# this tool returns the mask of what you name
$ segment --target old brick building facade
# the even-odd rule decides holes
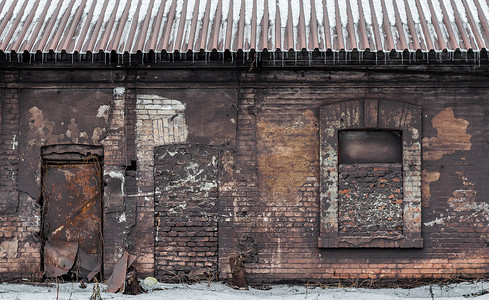
[[[141,276],[152,275],[167,281],[179,277],[217,276],[221,279],[230,279],[229,257],[245,254],[249,282],[419,279],[487,276],[489,272],[489,143],[488,56],[486,51],[430,51],[418,45],[413,51],[358,51],[347,38],[346,47],[290,51],[236,51],[162,52],[146,51],[135,37],[134,49],[127,52],[63,51],[73,46],[67,41],[62,51],[1,51],[0,56],[0,138],[2,155],[0,161],[0,278],[5,279],[33,277],[42,274],[46,243],[59,239],[75,240],[87,247],[83,250],[100,259],[106,277],[125,250],[137,255],[136,265]],[[67,218],[53,228],[56,218],[49,215]],[[435,47],[440,47],[444,38],[437,36]],[[171,6],[161,14],[176,14]],[[166,46],[173,38],[162,34]],[[66,204],[84,204],[75,209]],[[149,29],[143,19],[139,26]]]

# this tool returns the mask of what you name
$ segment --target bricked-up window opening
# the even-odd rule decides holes
[[[156,277],[168,281],[174,281],[176,277],[194,280],[199,280],[212,277],[217,274],[218,250],[218,198],[219,170],[218,166],[219,156],[219,150],[216,146],[197,144],[176,144],[156,147],[154,172],[155,180],[155,223],[156,227],[155,246]]]
[[[423,244],[421,230],[421,109],[417,106],[408,103],[378,100],[355,100],[332,104],[321,107],[320,153],[320,234],[318,240],[318,247],[381,247],[421,248]]]
[[[339,135],[339,171],[338,188],[339,193],[338,202],[338,228],[339,236],[368,236],[373,234],[377,236],[402,236],[403,219],[402,194],[402,147],[401,132],[392,130],[340,130]]]

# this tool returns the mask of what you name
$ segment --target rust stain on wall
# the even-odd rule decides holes
[[[470,150],[472,145],[470,141],[472,136],[466,132],[469,122],[463,119],[459,119],[455,118],[453,109],[449,107],[437,114],[432,120],[432,125],[437,131],[437,136],[429,138],[427,137],[423,138],[423,148],[425,149],[423,153],[423,159],[428,160],[436,160],[441,159],[444,154],[452,154],[456,151]]]
[[[423,170],[422,175],[422,206],[424,207],[428,207],[429,205],[429,201],[431,197],[430,185],[432,182],[436,182],[440,177],[440,172],[434,171],[436,172],[434,172]]]
[[[305,184],[309,176],[318,176],[317,164],[318,156],[318,134],[317,119],[312,111],[306,110],[297,120],[291,120],[287,123],[278,125],[260,121],[257,125],[258,155],[258,167],[262,186],[262,190],[267,200],[283,201],[297,196],[299,188]]]

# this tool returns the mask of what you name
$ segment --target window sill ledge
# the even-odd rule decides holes
[[[326,238],[318,238],[318,247],[321,248],[423,248],[423,238],[419,237],[420,238],[394,237],[379,237],[372,236],[368,237],[348,237]]]

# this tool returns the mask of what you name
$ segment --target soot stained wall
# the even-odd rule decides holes
[[[220,268],[222,277],[230,276],[226,259],[239,252],[239,238],[247,235],[256,241],[259,252],[257,262],[246,264],[253,282],[289,280],[304,280],[379,279],[388,280],[466,276],[484,276],[488,269],[487,232],[489,217],[487,199],[489,190],[480,178],[488,178],[488,170],[482,156],[488,154],[487,133],[489,87],[480,80],[453,73],[424,74],[420,72],[410,75],[402,72],[386,73],[378,72],[265,71],[242,77],[239,104],[237,151],[233,164],[240,167],[233,186],[235,193],[221,207],[230,214],[220,225],[220,242],[231,246],[220,250]],[[317,247],[320,219],[319,194],[319,138],[320,108],[331,103],[340,103],[354,99],[374,99],[410,103],[419,106],[422,112],[421,131],[411,133],[422,138],[422,171],[421,175],[422,203],[420,220],[424,246],[420,249],[322,249]],[[395,214],[393,222],[403,217]],[[369,222],[360,226],[373,226]],[[394,224],[392,230],[398,230]]]
[[[19,190],[27,193],[32,197],[36,198],[39,193],[39,184],[40,176],[39,163],[40,153],[40,147],[45,145],[64,144],[81,144],[100,145],[101,140],[104,136],[109,115],[109,108],[113,90],[55,89],[38,90],[34,89],[22,89],[20,93],[20,116],[19,149]]]
[[[110,180],[104,198],[105,207],[104,232],[111,246],[106,250],[107,275],[124,247],[139,255],[136,265],[143,275],[156,275],[163,278],[166,265],[189,276],[203,274],[196,266],[217,270],[221,279],[230,278],[229,258],[244,251],[240,241],[251,241],[258,252],[246,265],[250,283],[302,280],[380,279],[387,280],[487,275],[488,268],[489,170],[486,166],[488,157],[489,89],[483,70],[447,68],[439,71],[413,66],[408,71],[383,66],[367,69],[343,68],[314,70],[306,67],[300,70],[255,68],[213,70],[159,69],[79,69],[71,65],[64,70],[29,69],[28,76],[21,76],[24,70],[4,71],[9,81],[1,84],[1,161],[0,270],[2,278],[29,277],[40,270],[40,208],[36,198],[39,192],[38,169],[41,145],[53,143],[83,143],[104,145],[105,180]],[[324,105],[354,99],[375,99],[415,104],[422,108],[422,131],[418,133],[422,140],[422,221],[423,249],[320,249],[317,244],[320,223],[319,182],[320,109]],[[218,186],[207,195],[195,193],[196,200],[187,200],[190,209],[169,215],[186,197],[179,186],[155,196],[154,191],[166,185],[159,182],[143,191],[136,179],[143,174],[153,174],[152,165],[142,165],[137,156],[139,129],[150,136],[154,129],[138,127],[138,95],[154,95],[184,103],[189,145],[198,143],[220,146],[219,173],[207,172]],[[209,155],[215,150],[181,145],[182,153]],[[169,160],[179,168],[188,165],[195,159],[182,154],[181,165],[173,158]],[[388,228],[396,232],[400,215],[390,210],[392,221]],[[182,249],[169,251],[167,243],[185,243]],[[172,192],[176,197],[166,205],[161,196]],[[193,241],[193,232],[203,234],[208,241]],[[356,219],[360,226],[372,226],[364,218]],[[387,187],[395,198],[399,186]],[[163,162],[156,160],[156,169],[162,169]],[[205,165],[207,160],[197,160],[197,166]],[[173,218],[161,223],[161,217]],[[175,263],[172,258],[186,258]],[[137,244],[140,236],[145,243]],[[200,221],[205,211],[207,219]]]

